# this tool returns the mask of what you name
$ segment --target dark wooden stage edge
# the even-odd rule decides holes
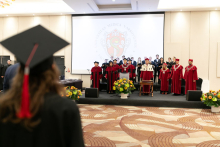
[[[163,95],[158,92],[154,92],[154,96],[153,97],[149,96],[144,96],[146,95],[139,96],[139,92],[137,91],[136,91],[127,98],[129,99],[121,99],[119,95],[115,94],[108,94],[105,92],[100,92],[99,94],[99,98],[85,98],[85,95],[81,95],[83,96],[78,100],[80,101],[75,101],[79,104],[89,104],[108,105],[119,105],[136,106],[140,106],[159,107],[165,107],[184,108],[193,108],[210,109],[210,107],[208,107],[205,105],[200,101],[187,101],[185,95],[176,96],[172,94],[164,95]]]

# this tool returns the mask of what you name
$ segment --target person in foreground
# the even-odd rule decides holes
[[[194,65],[193,64],[193,59],[189,59],[189,67],[188,65],[185,69],[184,80],[185,78],[185,94],[187,94],[187,91],[190,90],[196,90],[196,80],[198,80],[197,69],[198,68]]]
[[[13,80],[11,87],[0,99],[0,147],[84,147],[81,122],[78,108],[74,101],[61,97],[62,93],[64,93],[64,88],[59,82],[59,72],[53,61],[53,53],[70,44],[56,36],[41,26],[39,25],[23,32],[1,42],[1,44],[15,55],[20,64],[18,71]]]
[[[170,75],[170,71],[167,67],[167,64],[165,63],[163,63],[163,65],[161,69],[160,68],[160,73],[159,78],[161,81],[161,90],[162,94],[167,94],[167,93],[169,90],[169,83]]]
[[[180,95],[181,93],[181,84],[183,77],[182,69],[183,69],[182,65],[179,65],[179,59],[176,59],[176,64],[172,66],[171,77],[172,81],[171,92],[175,94],[176,95]]]

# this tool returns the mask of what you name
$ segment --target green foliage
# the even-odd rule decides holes
[[[131,94],[131,91],[135,89],[136,89],[132,81],[128,80],[124,78],[125,79],[121,79],[114,82],[113,90],[117,91],[115,92],[118,93]]]
[[[219,107],[220,105],[220,91],[214,92],[216,91],[211,91],[211,90],[207,93],[202,94],[201,101],[203,101],[206,105],[211,107],[212,106]]]

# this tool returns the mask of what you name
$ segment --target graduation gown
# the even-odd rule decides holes
[[[139,83],[140,81],[141,70],[140,72],[141,67],[138,67],[137,69],[138,81]]]
[[[166,69],[162,69],[160,70],[160,74],[159,78],[161,81],[161,91],[165,91],[165,92],[169,91],[169,84],[170,74],[170,70],[169,69],[165,70]]]
[[[190,90],[196,90],[196,82],[192,82],[195,80],[195,81],[198,80],[197,69],[197,67],[193,65],[189,66],[188,65],[185,69],[184,80],[185,78],[185,94],[187,94],[187,91]]]
[[[31,131],[29,131],[25,128],[19,124],[6,123],[0,123],[0,147],[84,147],[84,143],[83,138],[82,129],[79,110],[76,104],[72,101],[66,98],[63,98],[58,95],[54,93],[47,93],[44,97],[44,103],[41,108],[38,115],[42,122]]]
[[[107,80],[107,92],[111,90],[112,92],[113,88],[113,85],[116,80],[116,68],[112,67],[111,68],[110,66],[106,68],[106,73],[105,77]]]
[[[102,67],[103,73],[101,74],[105,75],[106,73],[107,63],[103,63],[101,69]],[[102,78],[102,82],[107,82],[104,76]]]
[[[151,71],[141,71],[140,79],[141,77],[142,79],[143,80],[151,80],[154,76],[153,77],[153,72]],[[149,93],[150,91],[150,86],[148,85],[144,85],[143,88],[143,92],[145,93]]]
[[[182,66],[178,64],[179,65],[176,65],[172,66],[172,70],[171,74],[172,82],[171,92],[175,94],[181,94],[181,84],[182,80],[179,79],[183,79],[183,75],[182,71],[183,67]]]
[[[120,66],[117,64],[114,65],[113,63],[113,67],[116,69],[115,76],[115,80],[117,80],[118,79],[119,71]]]
[[[129,75],[130,81],[131,79],[134,83],[134,77],[136,77],[136,76],[135,72],[136,68],[135,66],[131,64],[130,66],[129,64],[129,71],[130,71]]]
[[[98,66],[99,67],[93,67],[91,70],[91,75],[90,79],[92,79],[92,84],[93,88],[98,88],[99,90],[100,80],[102,77],[102,68]]]

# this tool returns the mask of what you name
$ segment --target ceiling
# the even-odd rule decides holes
[[[5,16],[34,15],[56,15],[71,14],[106,13],[111,13],[134,12],[150,12],[173,11],[200,11],[215,10],[219,10],[220,6],[220,0],[15,0],[12,5],[5,8],[0,8],[0,16]]]

